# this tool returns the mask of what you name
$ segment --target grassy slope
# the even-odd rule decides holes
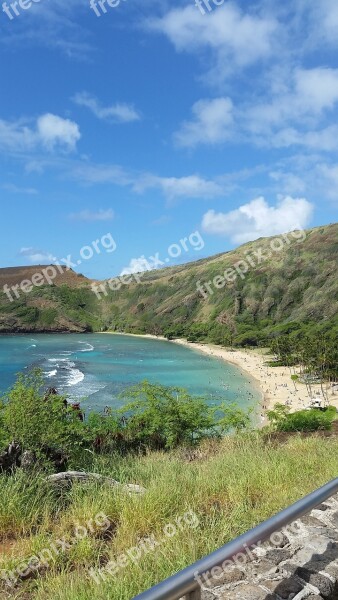
[[[141,284],[123,285],[118,292],[111,291],[100,302],[88,288],[90,281],[83,279],[79,288],[77,279],[60,280],[56,286],[35,289],[32,293],[12,304],[0,293],[0,331],[26,330],[30,331],[67,330],[80,331],[107,328],[142,333],[163,333],[171,327],[183,326],[193,329],[195,323],[205,323],[206,338],[221,342],[231,328],[238,343],[244,343],[264,337],[278,327],[295,323],[307,324],[311,327],[320,322],[329,329],[337,325],[338,287],[337,269],[338,245],[338,224],[309,230],[304,243],[293,241],[291,246],[285,245],[283,251],[272,253],[271,257],[255,268],[250,269],[243,281],[239,276],[235,283],[230,283],[223,289],[214,289],[214,293],[205,300],[196,288],[196,282],[206,283],[232,266],[248,253],[252,256],[254,252],[261,248],[265,254],[270,251],[271,237],[246,244],[231,252],[177,267],[145,273]],[[0,283],[4,280],[0,269]]]
[[[251,255],[260,248],[267,254],[272,237],[247,244],[231,252],[176,268],[166,269],[145,274],[141,285],[125,286],[117,292],[110,292],[108,325],[125,331],[160,333],[174,325],[181,324],[190,327],[195,323],[207,323],[207,332],[214,325],[214,341],[221,341],[229,326],[235,331],[237,341],[243,343],[258,331],[265,335],[278,326],[292,322],[313,324],[320,322],[329,326],[337,322],[338,292],[337,264],[338,250],[338,225],[313,229],[308,232],[306,240],[300,244],[294,241],[291,247],[287,246],[280,253],[274,253],[270,259],[248,272],[244,280],[238,277],[236,282],[218,290],[214,287],[214,293],[205,300],[195,287],[197,282],[208,282],[246,256],[247,252]]]
[[[181,451],[170,454],[154,453],[144,457],[87,457],[81,468],[107,474],[123,482],[138,482],[148,489],[144,497],[131,497],[108,488],[90,486],[85,489],[76,486],[68,493],[59,498],[33,478],[18,475],[8,478],[1,476],[0,521],[0,545],[7,537],[12,540],[12,558],[0,559],[0,569],[11,567],[39,552],[63,536],[69,540],[77,523],[85,524],[99,512],[103,511],[114,525],[114,536],[106,541],[90,536],[59,557],[49,570],[37,578],[21,583],[17,590],[7,597],[40,600],[128,600],[139,592],[217,548],[224,543],[258,523],[335,476],[338,468],[338,438],[323,439],[315,436],[305,439],[294,437],[283,446],[269,445],[258,434],[247,437],[230,437],[218,443],[204,445],[199,459],[188,463]],[[188,511],[193,509],[199,520],[198,528],[186,528],[172,538],[165,541],[155,552],[144,555],[137,565],[128,566],[99,586],[88,577],[88,568],[103,565],[135,546],[140,538],[154,534],[156,540],[163,540],[163,527]],[[0,587],[0,598],[6,598],[4,589]]]

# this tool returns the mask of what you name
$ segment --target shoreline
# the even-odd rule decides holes
[[[262,354],[256,350],[230,349],[207,343],[193,343],[186,340],[177,338],[169,341],[165,337],[148,334],[141,335],[117,332],[103,332],[108,334],[119,335],[128,335],[136,337],[168,341],[206,354],[212,357],[221,359],[237,367],[253,380],[261,394],[261,426],[265,425],[267,421],[266,413],[273,408],[276,403],[289,404],[291,412],[307,408],[310,404],[310,398],[306,385],[298,382],[294,383],[291,379],[291,373],[287,367],[270,367],[265,364],[271,356]],[[329,396],[330,403],[338,408],[338,396]],[[318,395],[321,391],[320,385],[312,385],[312,393]]]

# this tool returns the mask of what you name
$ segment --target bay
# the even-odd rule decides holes
[[[42,334],[30,335],[0,335],[0,393],[4,393],[13,385],[17,373],[36,367],[41,368],[47,387],[55,387],[61,394],[66,394],[70,401],[82,401],[82,407],[86,413],[95,410],[102,411],[105,406],[116,407],[122,406],[123,402],[119,396],[126,388],[143,380],[168,386],[177,386],[187,389],[193,396],[203,396],[209,404],[217,404],[221,401],[238,404],[243,409],[253,406],[257,406],[261,398],[260,393],[254,381],[236,367],[221,360],[171,342],[154,339],[123,335],[95,334]]]

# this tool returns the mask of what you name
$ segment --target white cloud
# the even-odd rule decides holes
[[[31,263],[35,264],[46,263],[44,262],[50,263],[55,261],[55,257],[48,252],[38,250],[32,247],[22,247],[19,252],[18,255],[23,257],[28,258]]]
[[[38,191],[34,188],[28,188],[20,187],[14,184],[10,183],[2,185],[2,188],[7,191],[14,194],[21,194],[34,195],[38,193]]]
[[[99,221],[108,221],[114,219],[114,210],[110,209],[105,210],[101,209],[97,211],[84,210],[77,213],[73,213],[69,215],[69,218],[73,220],[80,221],[90,222]]]
[[[56,147],[68,151],[75,150],[77,142],[81,136],[78,125],[74,122],[52,114],[48,113],[39,117],[36,122],[35,127],[29,127],[27,123],[21,120],[15,122],[11,122],[0,120],[0,147],[4,150],[15,152],[23,152],[35,150],[41,147],[50,151],[54,151]]]
[[[325,193],[329,198],[337,203],[338,197],[338,168],[337,164],[329,165],[325,164],[321,164],[317,166],[316,175],[316,179],[320,181],[321,193]]]
[[[141,273],[147,271],[153,270],[154,268],[148,261],[145,257],[144,255],[138,258],[132,258],[128,266],[122,269],[120,276],[136,273]]]
[[[264,197],[260,197],[247,204],[241,206],[237,209],[226,213],[217,213],[212,209],[203,215],[202,226],[207,233],[227,236],[235,243],[243,243],[257,239],[261,237],[267,237],[301,228],[305,228],[309,225],[313,211],[313,205],[304,198],[294,198],[287,196],[278,201],[277,206],[269,206]]]
[[[112,184],[120,186],[125,186],[133,183],[134,179],[124,168],[119,165],[109,165],[90,163],[84,162],[84,163],[73,165],[71,171],[71,176],[83,183],[94,184]]]
[[[297,69],[283,72],[280,79],[275,80],[270,96],[265,92],[263,101],[239,101],[236,106],[228,96],[209,100],[203,99],[195,103],[192,108],[194,120],[184,122],[174,137],[179,146],[193,147],[204,144],[209,145],[240,141],[268,147],[285,148],[292,146],[302,146],[306,148],[327,151],[336,150],[338,129],[337,124],[327,124],[327,118],[338,103],[338,69],[316,68],[312,69]]]
[[[190,175],[183,177],[163,177],[148,173],[138,173],[128,172],[118,165],[103,165],[87,164],[83,164],[74,166],[71,175],[79,181],[94,184],[98,183],[105,184],[111,184],[121,186],[131,186],[132,190],[137,193],[143,193],[150,189],[159,189],[170,200],[178,197],[197,198],[211,198],[220,195],[223,189],[217,182],[203,178],[198,175]]]
[[[194,118],[191,122],[184,122],[180,130],[176,133],[174,137],[179,146],[193,147],[199,144],[214,144],[223,142],[230,139],[232,135],[233,115],[233,104],[230,98],[218,98],[210,100],[200,100],[193,105],[192,110]]]
[[[338,69],[319,68],[309,69],[301,69],[297,68],[289,72],[286,70],[268,101],[248,103],[239,108],[237,113],[243,130],[255,141],[278,147],[293,145],[316,146],[324,149],[331,149],[332,140],[336,133],[336,126],[326,126],[323,120],[338,103]]]
[[[329,152],[337,149],[338,129],[338,125],[330,125],[328,127],[314,131],[302,131],[291,127],[289,128],[279,130],[271,139],[271,145],[277,148],[287,148],[291,146],[302,146],[310,150],[320,150]]]
[[[319,113],[326,109],[332,109],[338,100],[338,69],[320,67],[311,69],[297,69],[295,73],[295,89],[296,95],[299,105],[299,111],[301,109]]]
[[[165,195],[170,201],[178,197],[193,198],[209,198],[217,196],[222,193],[222,187],[217,183],[211,180],[207,180],[197,175],[192,175],[184,177],[161,177],[153,175],[144,175],[135,181],[134,190],[138,192],[143,192],[148,189],[155,188],[160,188]]]
[[[299,7],[307,17],[310,17],[310,39],[313,45],[318,46],[322,49],[326,46],[331,46],[336,47],[338,44],[338,6],[336,0],[322,0],[319,2],[311,4],[306,0],[298,0]],[[304,19],[302,21],[304,24]]]
[[[269,172],[269,177],[278,184],[279,188],[284,190],[288,193],[303,194],[306,190],[307,186],[305,181],[298,175],[294,173],[286,171],[279,170]]]
[[[72,99],[77,105],[87,107],[98,119],[110,121],[117,123],[125,123],[140,120],[140,115],[133,106],[125,103],[116,103],[107,107],[103,107],[100,103],[97,98],[86,92],[82,92],[76,94]]]
[[[81,136],[78,125],[74,122],[49,113],[48,113],[38,118],[37,123],[37,128],[38,138],[46,148],[53,150],[56,145],[65,146],[68,150],[74,150]]]
[[[233,3],[228,2],[222,6],[216,8],[210,13],[204,15],[194,6],[172,9],[160,18],[149,19],[146,24],[148,29],[166,35],[174,45],[177,51],[185,51],[199,54],[203,51],[212,51],[210,78],[214,81],[220,81],[231,72],[237,72],[239,68],[244,68],[269,57],[278,38],[276,31],[278,26],[276,21],[272,18],[242,12],[240,8]]]

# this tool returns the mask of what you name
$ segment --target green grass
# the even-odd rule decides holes
[[[10,598],[29,600],[128,600],[138,593],[215,549],[336,476],[338,471],[338,439],[313,436],[305,439],[295,436],[282,446],[268,444],[258,433],[226,438],[220,442],[209,442],[202,445],[195,460],[188,461],[183,451],[179,450],[169,453],[153,453],[139,457],[96,457],[87,452],[81,468],[108,475],[122,482],[139,483],[148,490],[142,497],[130,496],[120,490],[94,484],[85,487],[77,485],[60,495],[48,488],[41,478],[22,475],[0,477],[1,494],[0,503],[0,546],[6,539],[13,542],[11,554],[0,560],[0,569],[14,568],[19,562],[32,556],[62,537],[71,541],[77,523],[84,526],[100,512],[106,514],[112,526],[109,537],[95,530],[68,551],[60,554],[48,570],[20,584],[14,592],[7,589]],[[98,585],[88,576],[88,568],[103,566],[137,545],[140,539],[151,536],[162,542],[155,551],[144,554],[136,564],[132,563]],[[188,511],[193,511],[199,522],[198,527],[186,527],[170,538],[165,538],[163,528]],[[0,588],[0,597],[5,598],[5,588]]]

